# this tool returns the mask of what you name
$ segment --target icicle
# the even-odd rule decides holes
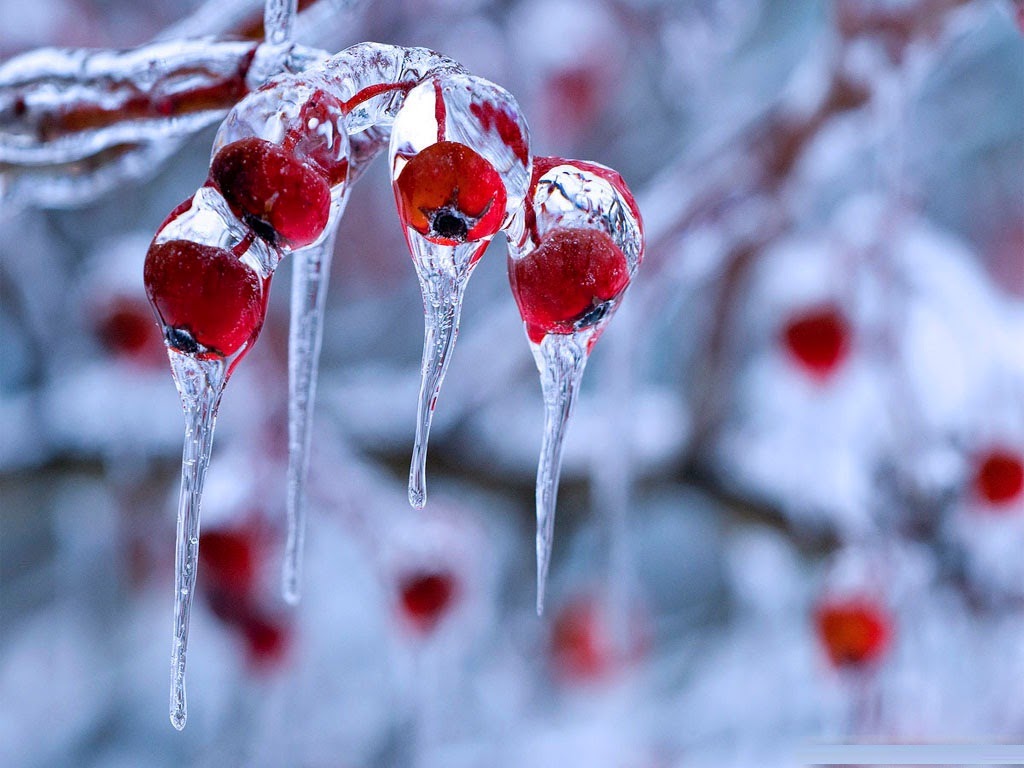
[[[587,360],[587,334],[546,335],[541,343],[531,345],[540,376],[545,408],[544,430],[538,467],[536,492],[537,614],[542,615],[544,607],[545,589],[552,547],[556,503],[560,473],[563,443]]]
[[[444,73],[419,84],[409,92],[395,119],[389,147],[389,158],[398,211],[421,286],[425,317],[425,330],[415,439],[409,477],[409,504],[421,509],[426,503],[425,465],[432,415],[457,337],[463,295],[476,261],[512,212],[519,208],[529,182],[528,132],[515,101],[506,91],[483,79],[460,73]]]
[[[549,568],[562,443],[587,356],[615,311],[643,256],[643,232],[639,212],[627,186],[618,174],[609,168],[582,161],[535,157],[530,192],[521,216],[515,217],[510,228],[509,255],[509,278],[540,373],[545,405],[545,427],[537,479],[537,614],[543,612],[545,584]]]
[[[426,500],[425,469],[430,428],[435,407],[457,338],[463,299],[472,267],[459,268],[460,259],[455,254],[461,248],[432,244],[418,238],[409,242],[416,253],[415,260],[423,301],[425,322],[420,387],[417,408],[416,433],[410,469],[408,492],[409,502],[416,509],[424,508]]]
[[[297,12],[297,0],[266,0],[264,15],[264,26],[267,43],[271,45],[281,45],[290,42],[293,36],[294,23]]]
[[[287,520],[288,530],[282,579],[284,597],[291,604],[297,603],[300,597],[306,502],[305,484],[307,479],[312,428],[312,414],[315,397],[328,281],[337,231],[334,224],[341,215],[346,201],[344,195],[338,203],[326,236],[323,241],[295,252],[293,265],[289,349],[289,460],[287,484]]]
[[[181,397],[186,420],[176,538],[174,618],[171,665],[170,720],[178,731],[184,728],[187,715],[185,687],[186,656],[191,605],[194,594],[198,561],[201,501],[206,472],[210,459],[216,415],[226,378],[227,362],[223,359],[201,360],[169,349],[169,355],[175,382]]]

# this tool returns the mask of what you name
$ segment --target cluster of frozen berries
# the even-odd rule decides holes
[[[531,340],[598,326],[623,292],[641,258],[639,211],[620,175],[602,166],[554,158],[530,158],[526,125],[510,94],[429,52],[412,50],[413,54],[435,62],[422,73],[407,67],[395,79],[369,83],[348,97],[329,61],[320,75],[285,76],[272,81],[238,105],[221,130],[205,187],[171,213],[155,237],[145,260],[145,287],[161,322],[168,347],[188,355],[238,360],[257,338],[264,319],[271,276],[282,255],[322,241],[357,169],[349,154],[358,149],[362,165],[382,147],[392,120],[392,176],[399,215],[408,236],[442,247],[473,246],[470,261],[475,261],[498,230],[510,230],[510,281]],[[567,184],[608,187],[602,194],[619,205],[620,211],[599,210],[593,198],[551,201],[552,194],[565,193]],[[247,115],[271,103],[257,121]]]

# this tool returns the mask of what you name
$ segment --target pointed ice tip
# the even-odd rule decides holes
[[[409,503],[414,509],[421,510],[425,507],[426,501],[426,493],[424,488],[415,488],[410,485],[408,492]]]
[[[298,584],[287,579],[283,585],[282,594],[283,598],[288,605],[293,606],[297,606],[301,599],[301,590]]]
[[[178,731],[182,731],[186,725],[187,713],[183,710],[175,710],[170,713],[170,721],[173,727]]]
[[[543,586],[539,585],[536,600],[536,610],[538,617],[542,617],[544,612],[545,602],[545,595]]]

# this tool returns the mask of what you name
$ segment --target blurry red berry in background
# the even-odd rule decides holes
[[[819,639],[831,663],[838,668],[860,668],[879,661],[888,647],[891,633],[891,620],[884,607],[872,599],[863,596],[841,599],[835,598],[824,601],[815,611],[815,623]]]
[[[562,679],[573,682],[595,681],[604,677],[613,669],[614,658],[611,642],[605,625],[593,601],[589,599],[578,599],[568,603],[560,610],[553,623],[551,635],[551,653],[556,673]]]
[[[257,671],[268,671],[277,666],[285,659],[292,635],[290,626],[284,621],[267,617],[253,610],[245,615],[240,623],[239,628],[244,639],[249,665]]]
[[[400,173],[394,186],[399,213],[403,223],[433,242],[446,245],[477,241],[495,235],[504,220],[507,196],[502,178],[488,161],[467,146],[456,142],[442,141],[427,147],[410,159]]]
[[[805,310],[790,318],[783,328],[782,336],[785,347],[795,362],[809,374],[818,378],[826,378],[834,373],[846,357],[849,351],[851,331],[847,319],[839,309],[833,306],[825,306]]]
[[[560,608],[552,623],[550,639],[550,650],[552,665],[556,676],[565,683],[578,684],[597,682],[607,679],[642,657],[646,651],[647,639],[642,613],[634,609],[629,615],[624,648],[617,648],[610,616],[603,602],[588,594],[571,599]]]
[[[144,279],[148,296],[165,328],[165,335],[172,346],[186,353],[198,352],[198,344],[217,355],[230,356],[259,333],[265,314],[264,288],[256,273],[229,250],[183,240],[175,240],[151,245],[145,260]]]
[[[974,487],[979,497],[990,505],[997,506],[1006,505],[1021,497],[1024,486],[1024,457],[1005,449],[992,449],[978,458],[974,480]]]
[[[257,570],[257,544],[252,533],[243,529],[215,529],[201,533],[199,552],[200,565],[207,588],[226,592],[235,595],[249,595],[254,589]]]
[[[417,572],[404,576],[399,583],[399,607],[403,615],[416,630],[422,633],[427,633],[434,629],[447,612],[456,596],[457,586],[454,576],[447,572]]]
[[[509,260],[509,272],[512,289],[531,340],[539,343],[547,333],[572,333],[579,321],[585,321],[589,313],[600,309],[603,304],[619,295],[629,283],[628,264],[622,252],[604,231],[586,228],[559,228],[548,233],[537,248],[522,258]]]
[[[319,238],[326,226],[330,215],[331,194],[323,169],[301,161],[282,147],[252,136],[229,144],[219,151],[211,164],[210,178],[236,215],[250,226],[262,238],[272,244],[298,248],[311,244]]]
[[[166,362],[159,324],[154,320],[152,311],[144,299],[126,296],[117,296],[94,310],[94,328],[96,336],[105,351],[114,356],[145,363]]]

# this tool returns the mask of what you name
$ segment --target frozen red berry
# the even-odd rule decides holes
[[[1020,498],[1024,489],[1024,457],[1009,450],[996,448],[979,457],[974,478],[974,485],[977,495],[988,504],[995,506],[1004,506]]]
[[[185,240],[173,240],[151,245],[145,260],[144,279],[148,296],[164,327],[165,338],[171,347],[188,354],[213,354],[227,357],[235,353],[259,333],[265,314],[264,286],[257,274],[229,250]]]
[[[404,615],[417,630],[425,633],[433,629],[443,617],[451,605],[456,593],[456,583],[453,576],[446,572],[419,572],[404,577],[399,583],[400,599],[400,607]]]
[[[847,319],[835,306],[824,306],[803,311],[790,319],[783,328],[782,336],[785,347],[796,363],[808,373],[819,378],[826,378],[835,372],[848,354],[851,334]]]
[[[466,145],[455,142],[442,141],[429,146],[410,159],[400,173],[394,187],[400,216],[403,223],[433,242],[448,245],[478,241],[494,235],[499,229],[504,218],[507,196],[501,177],[489,162]]]
[[[831,663],[838,668],[859,668],[879,661],[888,647],[891,633],[891,620],[884,607],[869,598],[858,596],[844,599],[834,599],[823,602],[815,611],[815,622],[820,641]]]
[[[511,286],[531,340],[539,343],[547,333],[570,333],[579,328],[597,322],[606,312],[608,302],[620,295],[629,283],[628,263],[622,252],[604,231],[586,228],[560,228],[552,231],[545,236],[538,247],[522,258],[509,260],[509,271]]]
[[[229,144],[218,152],[211,165],[210,180],[217,187],[236,215],[250,226],[258,235],[269,243],[295,248],[306,246],[317,240],[325,229],[330,215],[331,195],[327,179],[320,168],[297,158],[282,147],[252,136]]]

